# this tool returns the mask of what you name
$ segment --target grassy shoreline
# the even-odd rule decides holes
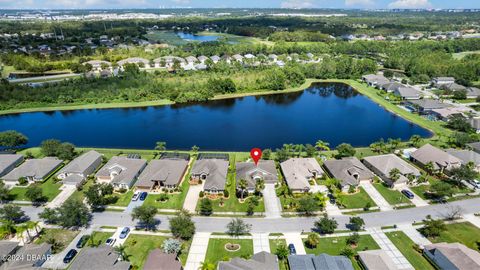
[[[235,93],[218,95],[209,100],[218,100],[236,98],[251,96],[256,96],[282,94],[297,92],[304,90],[314,83],[324,82],[341,83],[348,84],[361,94],[366,96],[375,103],[392,113],[408,121],[432,132],[432,137],[441,136],[447,136],[452,134],[453,132],[445,127],[443,123],[431,121],[424,118],[416,114],[411,113],[402,109],[386,100],[381,96],[376,94],[376,91],[370,91],[375,88],[369,87],[358,81],[350,79],[308,79],[300,86],[288,88],[284,90],[272,90]],[[171,105],[176,103],[169,100],[155,100],[153,101],[114,103],[82,104],[74,105],[29,108],[21,109],[13,109],[0,111],[0,115],[15,114],[33,112],[62,111],[90,109],[102,109],[125,108],[132,108],[156,106]]]

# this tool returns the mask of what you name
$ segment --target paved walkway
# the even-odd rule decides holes
[[[390,240],[380,228],[367,229],[367,230],[380,247],[394,262],[398,269],[414,269],[414,268],[403,255]]]
[[[269,238],[269,234],[267,233],[258,233],[252,235],[253,240],[254,254],[255,254],[262,251],[269,252],[270,252]]]
[[[289,244],[293,244],[296,250],[296,254],[299,255],[305,255],[306,253],[303,243],[302,238],[300,233],[284,233],[284,236],[286,241],[287,247]]]
[[[139,198],[135,201],[131,200],[127,207],[125,208],[124,212],[129,213],[131,213],[135,207],[141,206],[145,201],[146,200],[142,201]]]
[[[401,192],[401,190],[405,189],[408,190],[414,194],[414,198],[410,200],[416,207],[428,206],[428,202],[424,200],[413,192],[410,188],[406,186],[401,186],[403,187],[398,187],[397,190]]]
[[[279,199],[276,195],[275,186],[274,184],[265,184],[265,188],[263,191],[263,195],[265,206],[265,214],[266,218],[280,218],[282,213],[281,204]]]
[[[384,198],[372,184],[368,182],[362,182],[360,185],[367,193],[370,196],[380,209],[380,211],[388,211],[393,210],[393,208]]]
[[[63,185],[60,187],[61,191],[53,200],[46,205],[46,207],[51,208],[53,208],[61,206],[76,190],[76,186],[72,185]]]
[[[61,252],[57,254],[53,254],[51,258],[45,262],[42,266],[42,268],[51,269],[66,269],[68,266],[68,264],[63,263],[63,259],[68,252],[72,249],[75,249],[80,253],[80,249],[76,249],[76,244],[80,239],[83,235],[91,234],[93,232],[93,228],[88,228],[90,229],[85,229],[80,231],[78,235],[70,242],[68,246],[64,248]]]
[[[467,214],[462,217],[467,221],[471,223],[477,227],[480,228],[480,217],[478,217],[473,214]]]
[[[416,228],[415,228],[410,224],[400,224],[402,225],[398,225],[399,230],[405,233],[412,241],[421,246],[432,244],[432,242],[425,237],[419,232],[418,232]]]
[[[190,187],[186,196],[183,207],[185,209],[192,213],[195,213],[197,203],[199,198],[199,194],[203,189],[205,182],[206,181],[202,181],[202,184],[198,185],[190,185]],[[184,180],[187,181],[187,180],[188,179]],[[229,195],[232,196],[232,195],[233,194]]]
[[[207,250],[209,239],[211,233],[205,233],[197,232],[194,236],[192,241],[184,270],[198,270],[200,267],[202,262],[204,262]]]

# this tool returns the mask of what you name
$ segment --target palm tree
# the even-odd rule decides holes
[[[8,236],[16,233],[17,232],[17,228],[12,220],[2,220],[2,227],[1,225],[2,230],[6,232]]]
[[[39,235],[39,231],[38,230],[40,222],[41,221],[29,221],[29,225],[30,223],[33,229],[34,227],[37,236]]]
[[[297,152],[297,156],[300,157],[305,148],[306,147],[302,144],[298,144],[296,145],[295,146],[295,151]]]
[[[240,179],[238,186],[239,190],[240,188],[241,194],[241,198],[243,201],[244,197],[244,193],[248,186],[248,184],[246,180],[244,179]]]
[[[18,226],[16,230],[16,237],[20,239],[21,240],[24,245],[25,243],[24,234],[23,234],[25,230],[25,227],[23,226]]]
[[[411,144],[414,146],[418,146],[422,140],[422,137],[418,135],[414,134],[416,135],[412,135],[410,139]]]
[[[201,265],[200,270],[216,270],[216,264],[212,263],[208,261],[204,261],[206,262],[202,262]]]
[[[389,178],[394,182],[396,182],[400,177],[401,173],[399,169],[398,168],[394,168],[390,170],[389,174]]]
[[[427,171],[429,175],[432,175],[434,171],[434,167],[433,162],[429,161],[431,162],[429,162],[426,164],[425,165],[425,170]]]
[[[29,230],[32,227],[27,223],[25,224],[23,224],[19,227],[23,228],[21,229],[27,233],[27,234],[28,240],[27,238],[28,242],[31,242],[32,237],[31,236]]]
[[[291,157],[294,148],[293,144],[283,144],[283,148],[289,157],[290,155]]]
[[[128,257],[129,257],[126,253],[126,246],[122,244],[118,245],[119,246],[114,247],[114,251],[119,255],[119,259],[128,261]]]
[[[320,151],[329,151],[331,150],[329,146],[329,143],[327,142],[321,141],[323,140],[318,140],[315,145],[316,148]]]
[[[197,155],[198,151],[199,151],[199,147],[195,145],[193,147],[192,145],[191,151],[195,154],[193,155]]]
[[[259,194],[262,192],[265,187],[265,181],[262,179],[258,179],[260,180],[256,181],[255,190],[256,188],[256,193]]]
[[[155,150],[160,151],[165,151],[166,149],[166,142],[161,141],[157,141],[159,142],[156,142]]]

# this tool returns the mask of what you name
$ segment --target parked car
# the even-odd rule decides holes
[[[414,194],[410,191],[405,189],[400,192],[405,195],[408,199],[412,199],[414,198]]]
[[[72,250],[69,250],[67,254],[65,256],[63,260],[64,263],[66,264],[70,263],[72,259],[76,256],[77,252],[75,249],[70,249]]]
[[[113,246],[116,241],[116,239],[114,238],[108,238],[106,241],[106,245],[111,246]]]
[[[475,180],[476,179],[468,181],[471,182],[469,183],[475,187],[473,188],[480,189],[480,182],[479,180]]]
[[[83,235],[78,241],[76,245],[76,248],[83,248],[83,247],[86,243],[90,237],[90,235]]]
[[[147,192],[143,192],[140,194],[140,198],[138,198],[142,201],[144,201],[146,198],[148,194]]]
[[[137,191],[133,194],[132,201],[137,201],[140,195],[140,193],[141,192]]]
[[[296,255],[296,250],[294,244],[290,243],[288,246],[289,251],[291,255]]]
[[[127,236],[130,230],[128,227],[124,227],[119,236],[120,239],[125,239]]]

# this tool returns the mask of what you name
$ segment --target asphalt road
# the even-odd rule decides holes
[[[364,219],[366,228],[370,228],[403,224],[410,224],[416,221],[420,221],[428,215],[435,217],[442,217],[449,212],[455,207],[460,207],[462,215],[480,212],[480,198],[458,201],[446,204],[437,204],[420,207],[389,211],[369,213],[358,215]],[[251,232],[255,233],[268,232],[289,232],[310,231],[318,217],[292,217],[290,218],[275,218],[271,219],[261,218],[245,218],[246,222],[252,225]],[[93,214],[91,225],[98,226],[135,226],[136,222],[132,220],[129,213],[121,212],[112,212],[106,211]],[[193,217],[198,232],[224,232],[227,224],[232,218],[222,217],[198,217]],[[23,206],[22,208],[31,219],[38,220],[38,215],[43,209],[30,206]],[[161,230],[169,230],[168,216],[162,215],[158,215],[159,224],[157,228]],[[345,225],[351,216],[333,216],[339,224],[338,229],[345,229]]]

